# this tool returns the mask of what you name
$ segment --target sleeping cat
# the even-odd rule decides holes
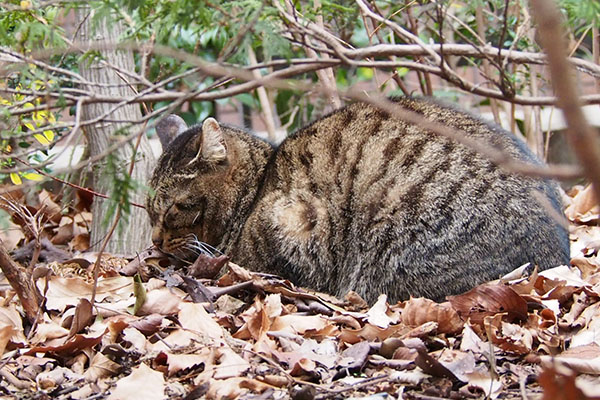
[[[569,242],[566,230],[551,217],[532,192],[539,192],[556,213],[562,208],[554,183],[509,174],[465,146],[398,119],[370,105],[356,102],[321,118],[292,134],[277,148],[243,130],[208,119],[202,124],[188,129],[177,116],[168,116],[156,129],[166,145],[150,183],[156,194],[148,199],[147,209],[153,225],[153,242],[159,248],[178,257],[193,260],[205,243],[221,251],[245,268],[282,275],[296,284],[340,296],[353,289],[371,303],[383,292],[393,301],[421,295],[437,301],[498,277],[529,261],[543,268],[569,263]],[[540,163],[520,140],[498,127],[452,107],[425,98],[397,98],[394,103],[452,128],[459,128],[472,137],[496,147],[517,160]]]

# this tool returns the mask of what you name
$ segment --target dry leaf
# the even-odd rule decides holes
[[[168,375],[171,376],[183,370],[204,364],[204,363],[209,357],[211,350],[207,348],[205,348],[194,354],[178,354],[166,353],[167,357]]]
[[[84,374],[85,379],[90,382],[95,382],[99,379],[112,376],[117,374],[121,370],[121,365],[111,360],[107,357],[101,353],[95,353],[95,354],[90,363],[90,366]]]
[[[46,308],[53,310],[62,311],[68,306],[76,306],[81,298],[91,299],[92,288],[92,284],[79,277],[64,278],[56,276],[51,276],[48,281],[48,289],[46,293]],[[126,277],[113,277],[109,278],[99,278],[96,293],[96,301],[99,302],[109,299],[126,299],[132,297],[133,287],[133,283],[132,278]],[[46,283],[41,278],[36,281],[37,286],[43,293]]]
[[[502,320],[505,314],[495,314],[497,315],[485,317],[484,322],[485,330],[488,334],[493,344],[506,352],[523,355],[528,354],[532,351],[533,339],[531,332],[527,329],[515,324],[508,323]]]
[[[138,367],[133,368],[130,375],[117,381],[115,388],[108,397],[108,400],[163,400],[165,397],[165,383],[163,374],[153,370],[142,362]]]
[[[427,322],[432,321],[438,323],[438,331],[441,333],[447,333],[451,334],[459,332],[463,329],[464,323],[449,302],[439,304],[428,299],[422,298],[412,298],[406,302],[402,315],[402,322],[407,325],[413,327],[419,326]]]
[[[388,296],[384,295],[380,295],[376,303],[367,311],[366,316],[369,323],[382,328],[387,328],[390,324],[398,322],[399,318],[398,314],[391,311],[388,306],[386,301]]]
[[[464,321],[470,319],[474,324],[483,325],[483,319],[487,316],[492,316],[498,313],[506,313],[509,321],[516,319],[527,320],[527,304],[524,299],[508,286],[502,285],[485,284],[478,286],[465,294],[454,296],[449,296],[448,300]]]
[[[182,301],[186,294],[178,288],[160,288],[155,290],[151,290],[145,293],[145,300],[142,306],[138,309],[136,314],[141,316],[146,315],[157,314],[166,316],[175,314],[179,312]]]
[[[583,190],[578,192],[573,199],[573,203],[569,205],[565,211],[565,214],[569,220],[584,223],[585,223],[600,219],[600,207],[595,197],[592,185],[590,184]]]

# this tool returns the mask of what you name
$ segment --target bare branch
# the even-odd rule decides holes
[[[538,27],[540,40],[548,56],[552,83],[558,98],[558,104],[562,109],[568,125],[568,133],[567,137],[583,166],[586,175],[593,184],[596,199],[600,199],[600,143],[597,136],[590,128],[581,109],[572,70],[566,60],[566,45],[561,27],[562,23],[561,14],[552,0],[531,0],[530,2]]]

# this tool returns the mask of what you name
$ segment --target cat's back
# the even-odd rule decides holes
[[[548,204],[556,211],[560,212],[560,202],[554,184],[509,174],[466,146],[391,116],[387,113],[365,103],[354,103],[318,120],[287,138],[276,152],[266,192],[273,193],[274,218],[282,224],[291,254],[282,254],[294,276],[301,276],[303,284],[343,294],[349,287],[363,294],[388,292],[392,298],[405,298],[409,295],[424,295],[436,298],[443,294],[459,292],[484,281],[493,279],[528,261],[536,262],[543,267],[568,262],[568,239],[565,231],[544,208]],[[426,118],[461,131],[484,144],[501,149],[509,156],[528,162],[538,162],[522,143],[506,132],[467,113],[427,99],[402,98],[394,100],[398,106],[421,114]],[[547,199],[544,205],[536,201],[536,192]]]

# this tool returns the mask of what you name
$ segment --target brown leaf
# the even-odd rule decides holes
[[[71,337],[78,333],[83,329],[87,327],[92,323],[94,319],[93,308],[92,304],[86,298],[81,298],[77,306],[76,307],[75,312],[70,329],[69,333],[69,337]]]
[[[96,337],[87,337],[83,335],[76,335],[62,345],[52,346],[35,346],[25,353],[25,355],[33,355],[39,353],[52,353],[61,356],[69,356],[77,353],[82,350],[90,348],[101,342],[104,333]]]
[[[437,360],[427,353],[426,349],[417,349],[418,355],[415,360],[415,364],[421,368],[425,372],[433,376],[447,378],[455,382],[459,379],[449,370],[445,367]]]
[[[192,276],[196,278],[201,278],[212,279],[216,278],[224,267],[229,262],[229,257],[223,255],[216,257],[211,257],[201,253],[191,266],[188,267],[188,273]]]
[[[343,351],[339,360],[337,364],[337,368],[340,369],[348,370],[352,372],[357,372],[361,370],[366,363],[370,352],[370,346],[368,342],[364,341],[352,345],[348,348]]]
[[[461,295],[453,296],[449,296],[448,300],[464,321],[469,319],[474,323],[483,327],[483,321],[486,316],[492,316],[498,313],[506,313],[509,321],[516,319],[525,320],[527,317],[527,304],[525,300],[509,287],[504,285],[485,284],[476,287],[468,292]]]
[[[48,220],[52,221],[58,224],[62,217],[62,209],[52,198],[52,194],[44,189],[37,195],[38,196],[40,207]]]
[[[87,232],[83,234],[79,234],[74,236],[72,240],[69,242],[69,246],[72,250],[81,251],[85,251],[89,249],[90,247],[90,236]]]
[[[370,324],[367,324],[360,329],[342,329],[339,335],[339,338],[341,342],[352,344],[365,340],[370,342],[377,341],[382,341],[394,335],[399,335],[408,332],[408,328],[402,325],[393,325],[387,328],[383,329]]]
[[[539,376],[538,381],[543,391],[543,400],[584,400],[589,399],[576,385],[576,374],[561,370],[561,372],[552,365],[545,368],[544,369]]]
[[[452,334],[460,332],[463,329],[464,323],[450,303],[446,302],[439,304],[428,299],[424,298],[412,298],[407,301],[402,313],[402,322],[411,327],[415,327],[431,321],[438,323],[438,332]]]
[[[153,246],[141,252],[135,257],[125,266],[119,270],[120,273],[127,276],[131,276],[140,273],[144,279],[149,276],[148,267],[151,266],[167,266],[169,262],[168,255]]]
[[[503,315],[499,313],[493,316],[488,316],[484,318],[484,325],[492,343],[501,349],[507,352],[523,355],[528,354],[532,351],[533,339],[531,332],[527,329],[515,324],[512,324],[502,321]]]

